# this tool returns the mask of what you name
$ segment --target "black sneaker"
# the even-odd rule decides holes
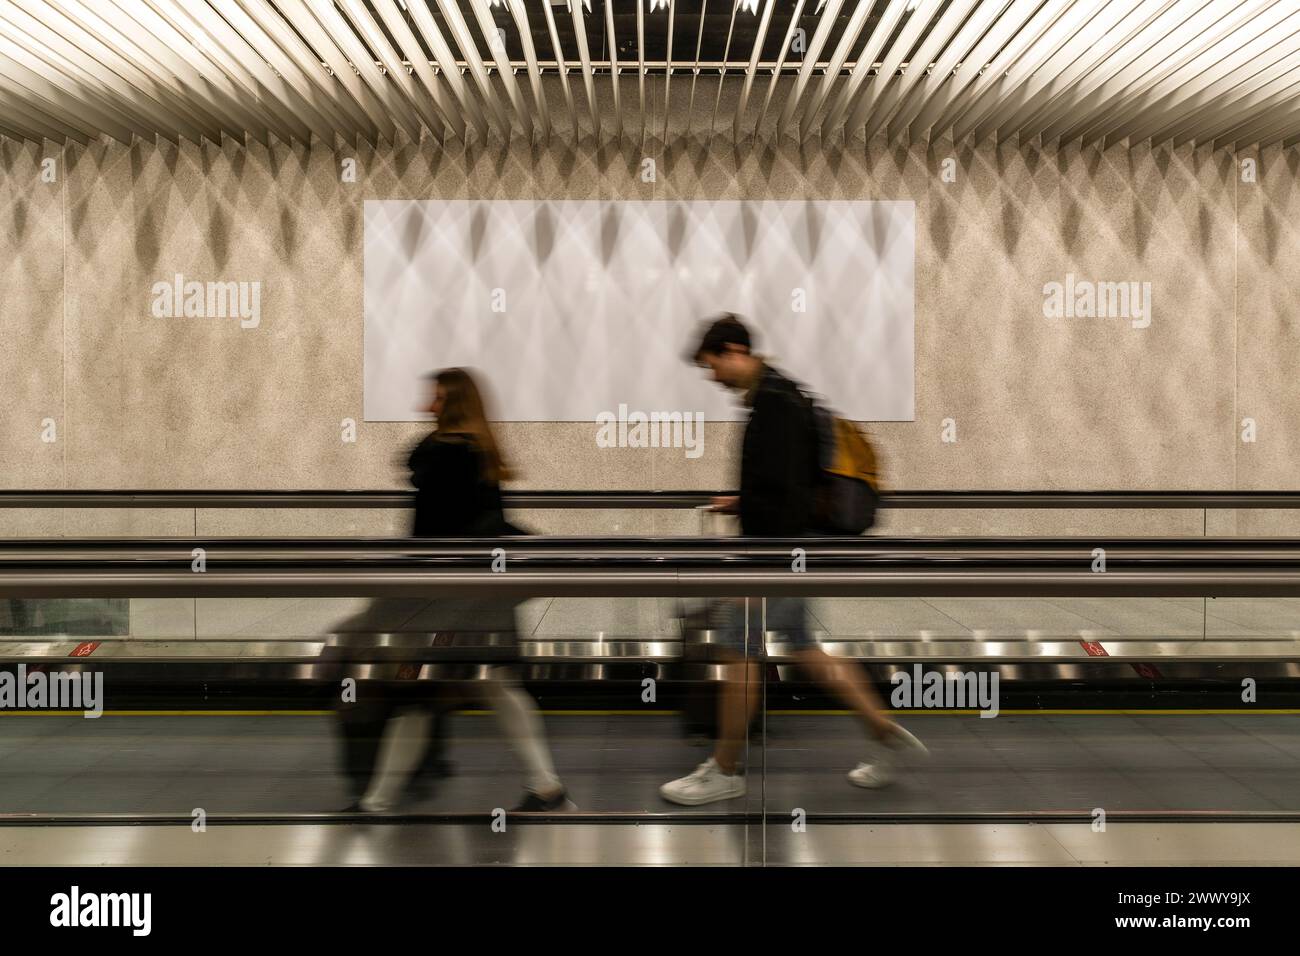
[[[554,798],[544,798],[531,791],[525,791],[524,798],[520,804],[513,808],[512,812],[569,812],[577,810],[577,806],[569,798],[566,790],[562,789]]]

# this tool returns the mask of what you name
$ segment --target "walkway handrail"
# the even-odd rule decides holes
[[[1144,491],[1118,490],[1015,491],[1001,490],[898,490],[882,495],[882,508],[1043,509],[1289,509],[1300,508],[1300,491]],[[0,490],[0,508],[109,508],[113,509],[196,508],[230,509],[245,508],[400,509],[411,507],[413,493],[404,489],[381,490],[36,490]],[[503,493],[506,507],[516,509],[587,509],[591,510],[690,509],[706,506],[714,496],[735,493],[691,490],[642,491],[544,490],[514,490]]]
[[[960,560],[935,563],[933,567],[843,564],[797,572],[786,566],[749,567],[706,564],[640,562],[604,567],[531,567],[524,559],[495,572],[489,559],[476,568],[448,567],[425,563],[369,567],[351,562],[324,562],[317,566],[263,567],[212,562],[201,572],[175,561],[53,569],[0,568],[0,597],[20,598],[89,597],[400,597],[510,600],[540,597],[1101,597],[1300,597],[1300,564],[1268,567],[1163,566],[1155,562],[1097,572],[1082,562],[1077,568],[973,565],[965,568]]]

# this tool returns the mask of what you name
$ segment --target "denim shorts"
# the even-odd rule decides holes
[[[772,633],[775,640],[794,652],[815,648],[818,644],[809,627],[806,600],[801,597],[772,597],[774,598],[723,599],[712,602],[709,608],[709,627],[717,636],[716,645],[753,658],[762,658],[766,656],[764,633]]]

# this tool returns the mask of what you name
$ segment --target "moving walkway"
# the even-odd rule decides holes
[[[49,539],[0,542],[0,601],[115,598],[137,607],[187,601],[197,621],[187,636],[28,635],[0,645],[3,667],[103,673],[107,699],[104,718],[0,715],[7,755],[0,822],[117,829],[126,822],[172,835],[201,806],[215,826],[310,828],[334,854],[347,827],[334,702],[342,679],[415,701],[454,691],[465,701],[448,717],[454,775],[433,780],[386,823],[424,834],[453,858],[645,859],[629,832],[648,825],[688,858],[754,859],[756,829],[777,834],[765,847],[794,861],[810,853],[840,860],[879,826],[1087,826],[1100,806],[1114,821],[1137,826],[1216,822],[1256,826],[1300,819],[1300,699],[1300,540],[1197,538],[748,539],[536,538],[426,542],[407,539],[269,538]],[[749,744],[750,795],[734,803],[687,810],[661,803],[655,790],[708,753],[687,719],[722,673],[701,608],[721,598],[763,603],[785,594],[807,597],[824,650],[868,667],[886,699],[903,670],[997,673],[1001,687],[998,719],[982,719],[975,708],[918,708],[896,716],[928,742],[934,757],[890,790],[867,794],[844,785],[863,740],[855,719],[801,678],[779,629],[765,633],[765,703]],[[508,852],[474,837],[489,812],[515,795],[517,771],[471,688],[507,642],[490,629],[428,627],[440,601],[467,595],[519,604],[521,674],[544,710],[555,758],[582,811],[518,838]],[[412,614],[379,630],[333,627],[375,598],[411,604]],[[803,812],[816,833],[839,828],[842,836],[792,844],[785,835],[793,808]],[[405,861],[415,850],[385,836],[366,851]],[[803,548],[806,571],[791,570],[793,549]],[[505,571],[492,570],[495,548],[504,548]]]

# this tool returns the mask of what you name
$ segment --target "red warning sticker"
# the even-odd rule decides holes
[[[1155,680],[1162,679],[1161,673],[1155,666],[1145,663],[1130,663],[1130,665],[1138,675],[1146,679]],[[1108,653],[1100,642],[1080,641],[1081,646],[1089,656],[1098,657],[1109,657]]]
[[[83,642],[79,644],[70,652],[69,657],[85,657],[89,656],[99,647],[101,642],[92,641],[90,642]]]

